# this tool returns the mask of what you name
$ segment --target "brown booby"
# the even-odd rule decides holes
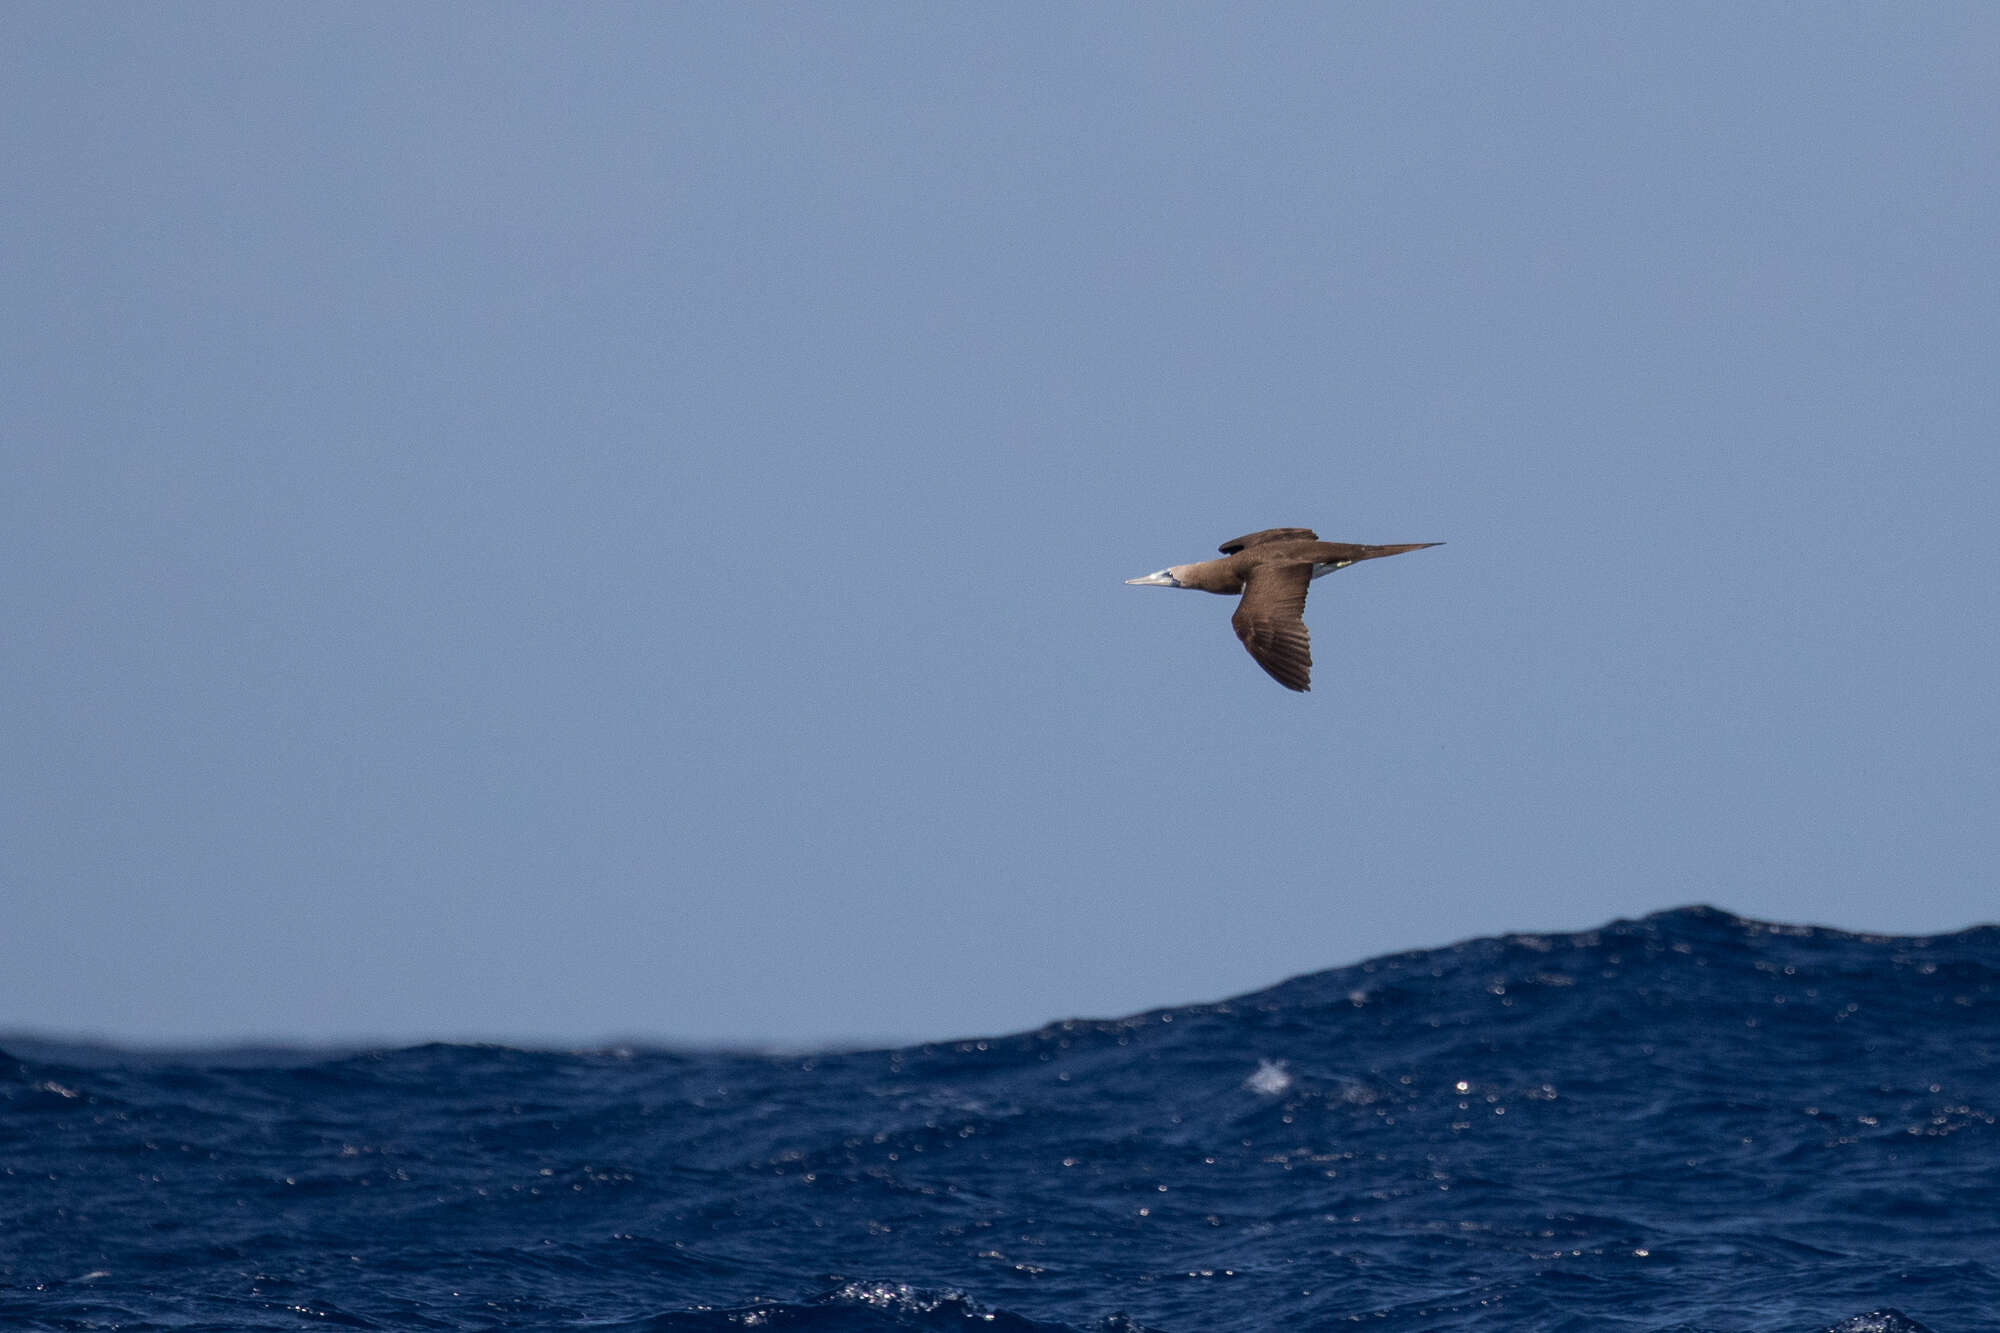
[[[1243,594],[1231,623],[1248,652],[1268,674],[1292,691],[1309,690],[1311,661],[1308,631],[1302,617],[1311,580],[1361,561],[1422,549],[1443,543],[1421,543],[1377,546],[1320,541],[1311,529],[1273,528],[1234,539],[1218,548],[1225,558],[1180,565],[1125,582],[1133,585],[1187,588],[1228,595]]]

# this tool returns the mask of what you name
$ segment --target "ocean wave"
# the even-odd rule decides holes
[[[1360,1326],[1406,1333],[1524,1328],[1740,1333],[1973,1333],[2000,1311],[2000,1218],[1978,1201],[2000,1196],[2000,929],[1918,939],[1855,935],[1689,908],[1575,934],[1486,938],[1308,975],[1232,1000],[893,1049],[776,1055],[632,1049],[564,1053],[446,1045],[350,1052],[131,1053],[15,1039],[0,1064],[0,1321],[50,1327],[706,1328],[1147,1330],[1158,1333]]]

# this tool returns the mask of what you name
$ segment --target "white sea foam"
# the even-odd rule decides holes
[[[1244,1086],[1260,1094],[1274,1096],[1281,1094],[1292,1086],[1293,1078],[1282,1061],[1260,1059],[1258,1067],[1246,1080]]]

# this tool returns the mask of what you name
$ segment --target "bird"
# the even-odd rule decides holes
[[[1242,597],[1231,623],[1248,652],[1267,673],[1287,688],[1301,693],[1310,690],[1310,638],[1302,615],[1311,580],[1359,562],[1443,544],[1435,542],[1383,545],[1322,542],[1310,528],[1271,528],[1229,540],[1218,548],[1224,558],[1179,565],[1124,582],[1130,585],[1186,588]]]

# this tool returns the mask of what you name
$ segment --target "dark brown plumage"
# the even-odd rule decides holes
[[[1137,585],[1183,587],[1227,595],[1242,594],[1231,624],[1250,654],[1268,674],[1290,689],[1303,692],[1310,688],[1310,638],[1302,616],[1311,580],[1360,561],[1407,552],[1441,544],[1427,543],[1375,546],[1320,541],[1312,530],[1301,528],[1272,528],[1233,539],[1219,548],[1224,558],[1173,567],[1126,583]]]

